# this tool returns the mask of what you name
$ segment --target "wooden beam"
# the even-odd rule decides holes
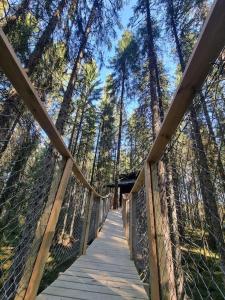
[[[70,158],[73,162],[73,171],[77,179],[88,189],[93,191],[95,195],[100,197],[105,198],[98,194],[92,186],[88,182],[80,170],[77,164],[74,160],[73,157],[56,128],[52,120],[48,114],[34,87],[22,66],[6,36],[0,27],[0,66],[18,93],[21,97],[24,103],[41,127],[45,132],[53,145],[61,155],[65,158]]]
[[[51,212],[45,231],[40,248],[38,254],[29,283],[24,299],[25,300],[34,300],[36,296],[44,270],[45,264],[48,258],[49,251],[55,231],[56,226],[59,216],[63,200],[68,182],[71,175],[73,165],[73,161],[69,158],[66,163],[66,164],[59,186],[55,199]]]
[[[153,199],[153,195],[151,183],[151,172],[149,164],[146,161],[145,166],[145,186],[146,196],[147,218],[147,229],[149,245],[149,269],[151,270],[151,274],[155,274],[149,278],[150,282],[149,283],[151,299],[154,300],[160,300],[159,277],[159,268],[158,263],[157,250],[155,220],[155,213]]]
[[[153,203],[154,211],[155,226],[155,230],[157,246],[157,262],[159,271],[159,275],[160,291],[161,299],[168,300],[177,300],[176,294],[176,290],[174,270],[172,251],[170,235],[167,206],[166,199],[161,199],[160,195],[160,191],[158,175],[158,171],[162,167],[156,163],[155,163],[150,166],[151,177],[151,195]]]

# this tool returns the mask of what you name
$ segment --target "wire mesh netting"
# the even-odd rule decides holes
[[[149,268],[149,248],[148,244],[147,223],[146,198],[145,192],[145,188],[143,186],[139,191],[133,194],[133,202],[135,206],[135,237],[134,242],[135,240],[134,251],[134,260],[137,268],[139,272],[141,278],[143,282],[149,282],[150,271]]]
[[[56,229],[50,250],[49,257],[47,262],[45,266],[45,270],[40,287],[41,291],[44,288],[56,278],[59,272],[61,272],[71,264],[75,259],[79,253],[81,245],[81,237],[83,232],[85,212],[89,203],[89,197],[90,195],[88,189],[81,185],[76,179],[73,174],[70,178],[66,191]]]
[[[40,292],[57,278],[59,273],[65,271],[76,259],[80,255],[82,251],[83,236],[87,225],[87,212],[89,208],[91,196],[89,190],[80,184],[76,179],[74,175],[72,175],[69,181],[60,214],[57,224],[56,229],[50,250],[48,260],[46,264],[44,273],[40,287]],[[94,197],[93,202],[87,242],[89,244],[94,240],[97,234],[97,231],[104,221],[107,215],[109,209],[108,198],[103,200],[98,197]]]
[[[224,122],[220,123],[224,118],[225,105],[224,98],[224,67],[225,63],[223,51],[214,65],[201,90],[197,95],[193,104],[180,125],[174,137],[163,156],[162,161],[158,165],[158,175],[161,206],[168,207],[168,218],[163,220],[169,223],[170,236],[166,236],[165,232],[166,224],[162,221],[161,225],[164,232],[164,237],[169,239],[165,242],[168,253],[167,263],[173,262],[173,266],[169,267],[174,273],[177,298],[181,299],[186,296],[192,299],[225,299],[225,233],[224,229],[225,195],[225,171],[224,167],[225,155]],[[163,255],[159,254],[159,260],[163,261]],[[171,251],[172,260],[168,259]]]
[[[89,243],[95,238],[96,234],[96,228],[97,212],[99,204],[99,202],[97,201],[93,201],[92,209],[91,214],[90,225],[89,230],[88,241]]]
[[[5,126],[1,127],[0,138],[0,165],[1,169],[0,174],[0,246],[0,299],[12,299],[21,285],[25,268],[28,275],[31,269],[33,261],[28,262],[29,258],[35,255],[40,244],[40,239],[44,231],[44,226],[39,230],[41,218],[46,209],[46,205],[50,205],[52,200],[48,196],[51,189],[52,182],[56,179],[55,173],[61,168],[61,157],[53,148],[45,135],[29,113],[24,110],[22,111],[12,102],[8,103],[10,114],[6,114],[4,108],[5,102],[1,102],[1,107],[0,120],[4,119]],[[14,120],[13,124],[10,119]]]

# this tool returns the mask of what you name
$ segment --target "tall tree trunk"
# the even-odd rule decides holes
[[[95,0],[92,7],[86,27],[84,32],[78,52],[74,62],[73,68],[71,74],[67,88],[65,92],[58,116],[56,123],[56,127],[61,135],[63,135],[65,130],[66,121],[68,117],[70,111],[70,107],[72,100],[73,93],[77,79],[77,75],[79,68],[80,62],[83,57],[83,53],[87,43],[89,35],[91,31],[92,26],[95,20],[98,6],[98,1],[100,0]]]
[[[208,129],[210,135],[214,148],[217,155],[217,160],[218,170],[220,174],[222,181],[222,186],[225,193],[225,172],[221,157],[221,150],[220,150],[216,141],[216,137],[213,129],[209,114],[207,106],[202,94],[201,92],[200,99],[203,109],[204,113]],[[215,159],[214,156],[213,159]]]
[[[124,67],[122,77],[121,87],[120,104],[120,109],[119,128],[118,138],[117,149],[117,153],[115,169],[115,188],[113,202],[113,209],[117,209],[118,207],[118,191],[119,173],[120,158],[121,144],[122,131],[123,115],[123,101],[125,89],[125,65]]]
[[[103,123],[101,124],[100,122],[99,127],[97,138],[94,157],[92,168],[91,174],[90,185],[92,185],[94,180],[95,169],[96,165],[97,158],[97,154],[99,150],[99,146],[100,138],[101,133],[104,126],[104,120],[102,121]]]
[[[148,39],[148,62],[149,72],[151,104],[152,118],[152,123],[153,139],[155,139],[160,129],[161,124],[160,115],[160,104],[161,106],[161,120],[163,116],[162,111],[162,102],[160,102],[157,93],[157,78],[159,81],[156,53],[155,49],[153,32],[149,0],[145,0],[146,16],[147,29]],[[166,237],[170,238],[169,220],[168,219],[169,215],[168,208],[166,193],[166,186],[165,182],[166,172],[165,166],[163,161],[159,161],[158,166],[158,179],[160,192],[161,210],[162,223],[165,224],[164,232]],[[167,247],[172,247],[173,253],[174,258],[179,259],[175,263],[175,269],[172,264],[170,267],[171,269],[171,276],[175,276],[178,281],[182,284],[183,281],[182,276],[182,272],[173,272],[181,269],[181,264],[179,244],[172,245],[168,240],[166,243]],[[169,199],[171,211],[170,211],[173,218],[173,230],[175,227],[177,231],[178,230],[176,220],[177,220],[176,211],[176,206],[172,203],[172,199],[173,195],[169,194]],[[178,294],[184,288],[177,285],[176,288]],[[174,236],[173,242],[180,242],[176,239],[178,231],[173,236]],[[171,282],[174,282],[174,278],[171,278]],[[173,284],[169,288],[169,289],[173,289]],[[158,91],[161,97],[161,91],[162,90]],[[172,256],[171,259],[171,264],[172,262]],[[176,216],[176,218],[173,217]]]

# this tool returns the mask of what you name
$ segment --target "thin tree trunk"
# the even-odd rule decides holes
[[[113,209],[117,209],[118,207],[118,191],[119,173],[120,158],[121,144],[122,130],[123,116],[123,101],[125,89],[125,66],[124,66],[122,78],[121,88],[120,103],[120,109],[119,128],[118,139],[117,150],[117,154],[115,170],[115,187],[113,203]]]
[[[77,79],[77,75],[79,68],[80,62],[83,57],[83,53],[87,43],[89,35],[91,31],[92,26],[95,20],[99,0],[95,0],[92,7],[86,27],[84,32],[78,52],[76,57],[74,63],[72,71],[69,82],[66,89],[60,109],[56,123],[56,127],[61,135],[64,135],[65,128],[66,122],[67,119],[70,111],[70,107],[72,100],[73,93]]]
[[[94,158],[92,168],[91,174],[90,185],[92,185],[94,180],[95,169],[97,158],[97,154],[99,150],[99,146],[100,138],[101,133],[104,126],[104,120],[102,121],[103,123],[101,124],[100,122],[99,127],[99,128],[96,144]]]

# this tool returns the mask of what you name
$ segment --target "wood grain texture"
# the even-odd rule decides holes
[[[129,259],[129,250],[122,225],[122,217],[120,212],[116,211],[110,211],[107,219],[97,239],[88,247],[86,255],[80,256],[70,268],[63,273],[45,290],[37,297],[37,300],[61,299],[63,300],[68,298],[77,299],[103,300],[140,299],[148,299],[147,295],[133,262]]]

